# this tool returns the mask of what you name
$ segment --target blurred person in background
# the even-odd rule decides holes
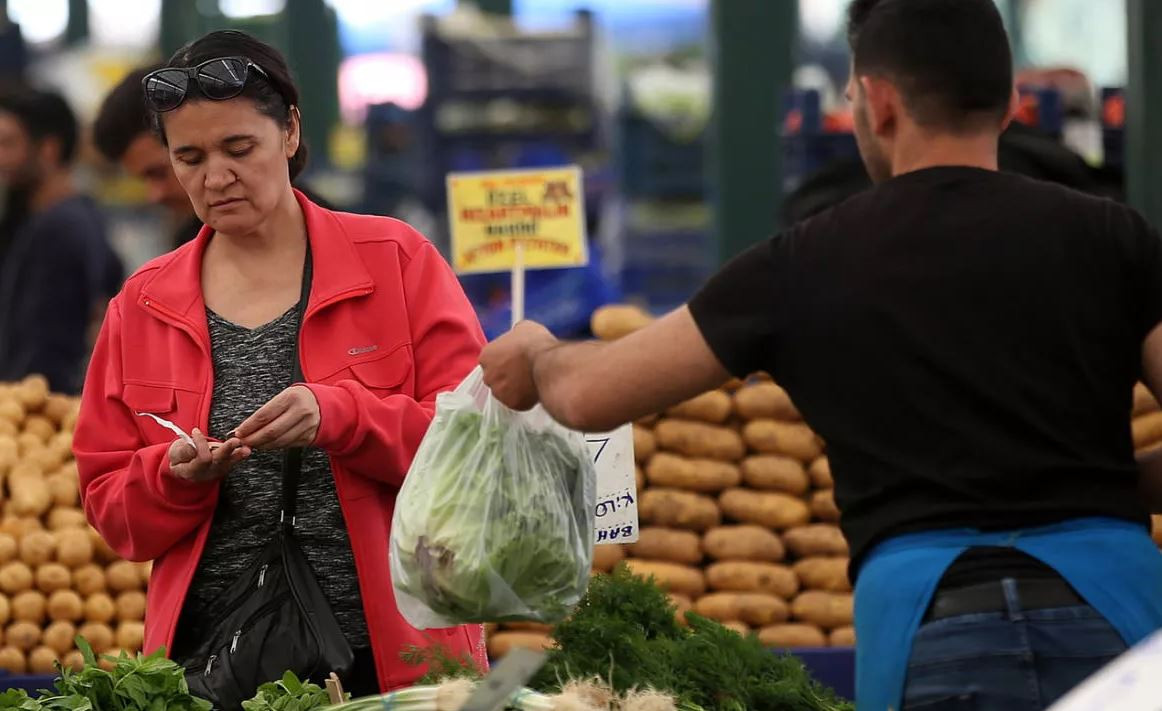
[[[131,560],[155,560],[146,619],[146,649],[165,647],[178,662],[188,665],[214,630],[225,590],[249,574],[262,550],[280,533],[281,454],[289,448],[304,448],[295,533],[355,656],[355,666],[343,685],[356,696],[408,685],[424,671],[401,661],[400,653],[411,645],[441,644],[453,656],[474,655],[483,666],[480,626],[421,632],[405,623],[392,597],[387,548],[396,495],[434,412],[435,396],[459,383],[473,368],[484,342],[477,318],[450,268],[431,243],[406,224],[387,217],[360,216],[323,209],[291,186],[307,160],[301,137],[298,89],[280,52],[245,33],[219,30],[186,46],[144,84],[156,125],[176,176],[205,226],[194,240],[140,268],[110,305],[86,381],[74,442],[84,506],[93,525],[119,554]],[[135,414],[155,413],[192,433],[193,447],[152,421]],[[295,382],[295,353],[301,362],[302,382]]]
[[[481,357],[486,383],[503,403],[521,409],[540,403],[563,424],[582,431],[606,431],[722,385],[730,377],[766,372],[784,388],[827,446],[855,590],[857,706],[861,711],[893,709],[1023,711],[1044,709],[1133,645],[1162,630],[1162,555],[1150,537],[1150,512],[1162,513],[1162,451],[1136,461],[1130,423],[1134,387],[1139,378],[1162,397],[1162,239],[1140,214],[1119,203],[998,169],[998,142],[1016,107],[1010,48],[1001,17],[993,0],[854,0],[848,13],[853,62],[848,90],[859,151],[875,187],[750,248],[716,274],[686,306],[613,343],[559,343],[544,327],[526,322],[488,346]]]
[[[93,126],[93,142],[106,159],[121,166],[126,172],[144,183],[149,202],[165,208],[173,230],[171,248],[175,248],[195,237],[202,225],[184,189],[176,177],[170,162],[169,152],[152,129],[150,115],[146,105],[142,81],[148,73],[160,67],[156,65],[133,70],[113,88],[102,103]]]
[[[71,173],[78,148],[78,125],[74,114],[60,94],[28,88],[14,88],[0,93],[0,178],[6,190],[4,215],[0,225],[0,381],[17,380],[31,373],[43,373],[55,392],[79,393],[90,343],[90,326],[101,317],[108,299],[119,289],[124,275],[122,264],[109,243],[103,217],[93,199],[78,192]]]

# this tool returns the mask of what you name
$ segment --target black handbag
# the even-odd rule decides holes
[[[354,654],[294,534],[298,487],[303,450],[297,448],[284,451],[282,470],[282,512],[278,534],[262,552],[249,575],[236,581],[223,596],[222,616],[185,665],[187,682],[192,694],[210,701],[220,711],[236,711],[243,701],[253,698],[261,684],[281,679],[286,670],[292,672],[300,679],[309,679],[321,685],[332,671],[343,678],[353,667]],[[308,250],[298,311],[300,332],[310,287],[312,268]],[[292,382],[302,380],[301,364],[296,344]]]

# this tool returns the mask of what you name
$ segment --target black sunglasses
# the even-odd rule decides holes
[[[213,100],[226,100],[237,96],[242,93],[251,70],[270,82],[268,73],[251,60],[244,57],[225,57],[208,60],[193,67],[166,67],[151,72],[144,77],[142,82],[147,104],[156,112],[165,112],[176,109],[186,98],[191,80],[195,81],[204,97]]]

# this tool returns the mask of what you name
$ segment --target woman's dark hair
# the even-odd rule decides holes
[[[166,66],[180,68],[194,67],[209,60],[233,56],[246,57],[267,72],[265,79],[252,70],[240,95],[253,101],[259,112],[284,125],[289,125],[291,118],[291,107],[300,105],[300,94],[285,57],[275,48],[247,33],[236,30],[220,30],[209,33],[179,49],[170,59]],[[308,150],[300,130],[300,142],[296,152],[288,161],[290,180],[295,180],[307,165]],[[190,82],[185,101],[207,100],[195,82]],[[153,123],[163,143],[167,142],[161,115],[153,111]]]

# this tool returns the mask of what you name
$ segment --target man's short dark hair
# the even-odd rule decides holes
[[[151,116],[145,104],[142,82],[144,75],[163,65],[135,69],[113,88],[102,103],[93,126],[93,137],[96,147],[104,157],[113,162],[121,161],[130,144],[142,134],[151,132]]]
[[[14,116],[22,125],[32,141],[39,143],[51,138],[59,140],[60,146],[59,162],[62,166],[71,164],[76,156],[78,139],[78,123],[74,113],[64,98],[59,93],[25,87],[9,88],[0,94],[0,111],[6,112]]]
[[[853,0],[848,11],[848,39],[852,51],[854,72],[858,75],[880,75],[896,85],[909,112],[921,126],[959,131],[979,125],[981,120],[1003,117],[1009,107],[1013,83],[1012,55],[1003,22],[993,0]]]

